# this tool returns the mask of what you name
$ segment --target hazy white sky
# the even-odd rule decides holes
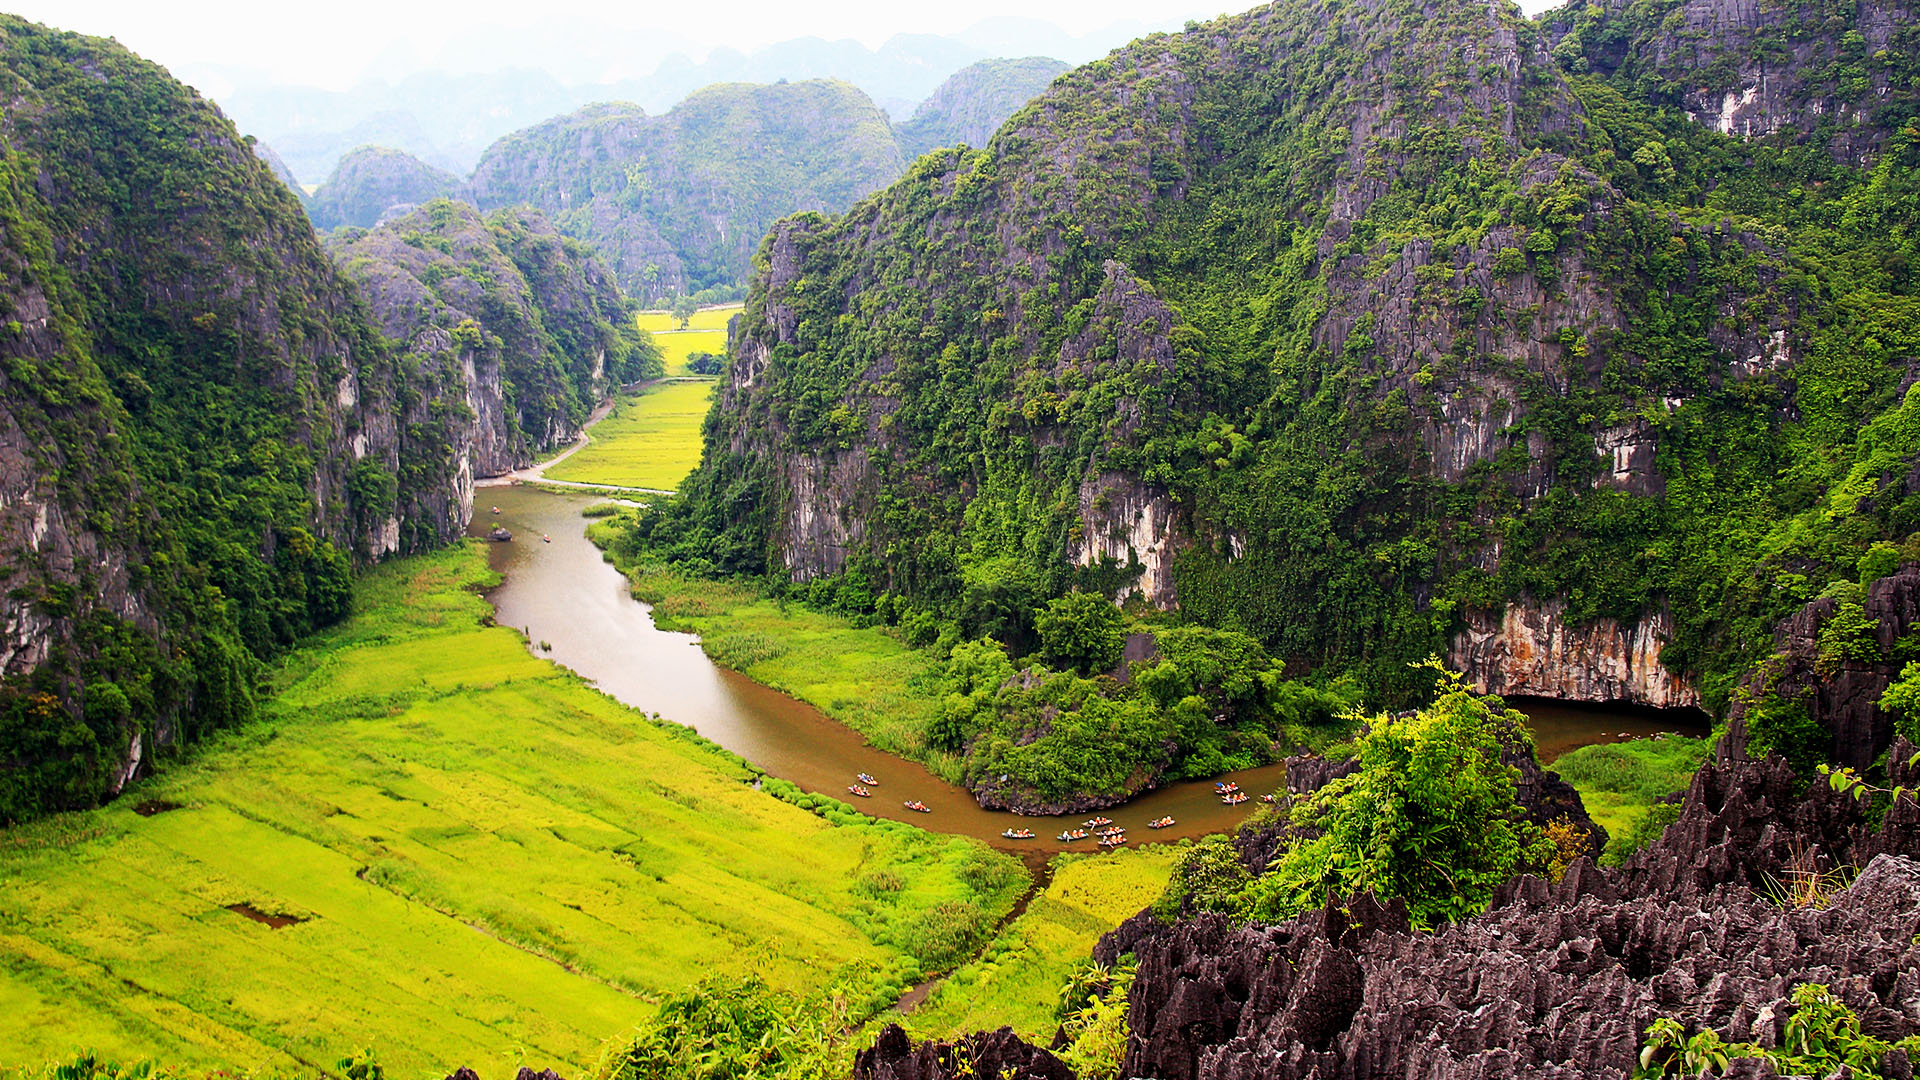
[[[968,0],[946,4],[840,0],[829,3],[794,3],[783,0],[698,0],[677,2],[596,0],[459,0],[333,0],[304,4],[250,0],[189,0],[180,4],[150,0],[11,0],[3,9],[59,28],[116,38],[139,54],[175,69],[218,64],[279,69],[287,81],[343,86],[373,62],[409,58],[429,67],[448,38],[517,30],[543,36],[576,27],[589,35],[596,25],[627,31],[659,31],[663,52],[697,51],[725,44],[744,51],[794,37],[852,38],[874,48],[896,33],[952,33],[994,15],[1047,20],[1076,35],[1124,22],[1166,25],[1252,6],[1253,0]]]

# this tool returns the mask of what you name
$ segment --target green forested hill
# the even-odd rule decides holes
[[[896,125],[895,133],[904,157],[909,161],[935,148],[963,144],[982,147],[1005,120],[1070,66],[1047,57],[1026,57],[1014,59],[986,59],[962,69],[943,82],[906,122]]]
[[[1833,582],[1862,583],[1919,554],[1920,309],[1913,251],[1920,158],[1912,11],[1899,4],[1841,5],[1787,18],[1723,4],[1564,10],[1531,22],[1510,7],[1441,0],[1288,0],[1173,35],[1157,35],[1063,76],[978,151],[936,153],[838,219],[804,214],[778,224],[764,246],[700,469],[679,512],[647,523],[652,543],[725,571],[829,580],[825,594],[890,618],[931,616],[1030,649],[1037,605],[1076,587],[1174,609],[1187,621],[1249,632],[1295,671],[1352,672],[1385,699],[1412,688],[1407,660],[1469,651],[1474,631],[1518,609],[1563,638],[1584,632],[1724,707],[1735,681],[1770,649],[1768,628]],[[1751,137],[1688,107],[1694,94],[1748,96],[1742,61],[1777,37],[1802,66]]]
[[[384,335],[404,349],[402,362],[437,383],[467,383],[470,415],[457,419],[455,443],[465,449],[466,477],[498,475],[529,462],[534,451],[572,437],[610,388],[661,373],[659,351],[636,328],[631,307],[606,268],[582,242],[560,236],[540,213],[523,208],[483,216],[467,204],[440,199],[369,231],[347,229],[329,238],[331,252],[362,291]]]
[[[455,194],[462,184],[458,178],[396,149],[363,145],[342,157],[325,181],[315,190],[306,207],[315,228],[323,232],[342,226],[372,227],[396,206],[406,208]]]
[[[497,416],[476,416],[469,402],[486,396],[461,368],[390,348],[359,294],[319,245],[297,199],[210,103],[116,44],[1,18],[0,26],[0,384],[0,823],[114,792],[164,748],[250,714],[258,661],[346,612],[353,565],[442,543],[465,528],[476,457],[484,444],[522,457],[574,433],[597,379],[623,377],[645,361],[616,288],[585,254],[529,215],[504,215],[483,229],[497,264],[519,280],[516,300],[539,312],[522,387],[508,388]],[[498,348],[497,291],[476,287],[481,346]],[[435,272],[473,282],[486,280],[479,266],[450,261]]]
[[[662,116],[648,116],[637,105],[596,105],[508,136],[486,151],[470,182],[470,196],[484,209],[530,202],[546,211],[564,231],[590,241],[613,265],[623,286],[645,299],[735,284],[753,249],[774,219],[797,210],[845,207],[900,174],[901,157],[884,114],[857,88],[833,79],[771,85],[723,84],[700,89]]]

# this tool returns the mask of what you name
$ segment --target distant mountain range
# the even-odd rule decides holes
[[[438,168],[464,176],[492,142],[511,132],[596,102],[628,101],[660,114],[700,87],[718,83],[840,78],[860,88],[896,122],[903,121],[950,75],[969,64],[995,57],[1044,55],[1074,64],[1093,59],[1150,30],[1175,28],[1178,24],[1119,23],[1079,36],[1040,20],[996,18],[954,35],[896,35],[874,50],[854,40],[792,39],[749,52],[718,48],[695,61],[691,41],[611,27],[569,24],[524,36],[495,29],[452,39],[432,58],[397,55],[374,66],[365,80],[344,92],[282,83],[269,71],[226,65],[188,65],[180,74],[218,103],[240,128],[272,146],[303,184],[319,183],[348,151],[367,144],[398,148]],[[637,70],[632,57],[659,58],[648,70]]]
[[[625,290],[646,300],[744,285],[750,260],[773,221],[799,211],[838,212],[902,175],[907,162],[932,148],[963,143],[983,145],[1003,121],[1069,68],[1047,57],[982,60],[955,73],[903,124],[895,125],[861,89],[840,79],[818,79],[770,84],[725,83],[702,88],[662,115],[627,102],[594,104],[511,133],[489,146],[467,182],[395,148],[363,146],[346,154],[305,204],[315,228],[370,227],[439,197],[452,196],[488,210],[529,204],[543,210],[564,233],[592,244],[611,266]],[[274,150],[258,144],[271,164]]]

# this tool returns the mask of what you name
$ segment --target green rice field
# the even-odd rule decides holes
[[[702,427],[715,390],[712,382],[672,382],[653,385],[636,395],[620,399],[612,413],[591,428],[588,445],[544,473],[550,479],[674,491],[699,463],[702,450]]]
[[[694,375],[687,368],[688,357],[695,352],[706,352],[719,356],[724,355],[726,346],[726,326],[729,319],[743,310],[741,304],[707,309],[695,313],[685,330],[678,329],[678,321],[667,311],[640,312],[636,317],[638,327],[651,333],[662,351],[666,376],[673,377]]]
[[[741,313],[745,307],[742,303],[703,308],[692,316],[687,327],[687,331],[721,331],[723,335],[728,321],[732,316]],[[678,331],[678,323],[670,311],[664,310],[640,311],[636,317],[639,328],[656,334]]]
[[[754,770],[688,732],[630,710],[530,652],[516,631],[493,626],[478,588],[492,579],[479,546],[472,544],[384,566],[362,579],[353,618],[293,653],[272,676],[273,695],[258,723],[212,741],[109,806],[0,831],[0,1065],[33,1065],[78,1051],[237,1071],[331,1071],[342,1056],[369,1046],[396,1080],[443,1075],[464,1063],[489,1076],[509,1075],[522,1062],[577,1078],[591,1071],[602,1045],[648,1014],[651,999],[711,975],[755,974],[802,993],[852,984],[881,1004],[1006,912],[1027,879],[1015,862],[978,844],[886,822],[840,826],[753,788]]]
[[[1058,1025],[1055,1010],[1061,988],[1076,968],[1086,962],[1100,936],[1154,902],[1163,891],[1186,846],[1156,845],[1144,848],[1057,857],[1052,881],[979,957],[958,969],[901,1023],[917,1038],[945,1038],[1006,1025],[1029,1039],[1045,1043]]]

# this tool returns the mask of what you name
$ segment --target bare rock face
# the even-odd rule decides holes
[[[1540,605],[1511,604],[1500,612],[1468,611],[1465,626],[1455,637],[1446,660],[1482,693],[1529,695],[1590,702],[1623,701],[1658,707],[1699,707],[1698,690],[1663,666],[1658,655],[1672,635],[1672,619],[1665,611],[1655,611],[1629,627],[1609,618],[1576,625],[1567,622],[1564,602],[1556,600]]]
[[[1879,707],[1879,700],[1902,668],[1894,643],[1920,630],[1920,564],[1908,564],[1868,585],[1860,607],[1873,623],[1873,643],[1878,646],[1878,659],[1847,659],[1822,670],[1821,634],[1841,606],[1832,598],[1816,599],[1775,629],[1776,661],[1762,666],[1749,677],[1744,693],[1736,695],[1721,753],[1734,756],[1745,756],[1748,736],[1747,717],[1754,700],[1770,696],[1804,705],[1811,718],[1832,734],[1829,760],[1860,770],[1867,769],[1894,740],[1894,717]]]

